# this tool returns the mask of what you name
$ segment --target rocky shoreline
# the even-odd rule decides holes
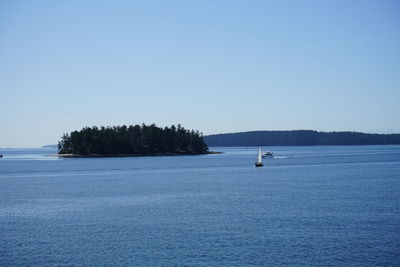
[[[134,157],[155,156],[171,156],[192,155],[196,155],[217,154],[221,154],[224,152],[208,151],[210,152],[198,153],[190,153],[186,152],[178,153],[164,153],[144,154],[90,154],[86,155],[74,154],[62,154],[46,155],[49,156],[65,158],[95,158],[116,157]]]

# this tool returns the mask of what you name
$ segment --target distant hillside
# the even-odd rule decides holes
[[[204,136],[204,140],[208,146],[301,146],[324,145],[375,145],[396,144],[400,144],[400,134],[369,134],[357,132],[321,132],[310,130],[294,130],[292,131],[257,131],[234,133],[220,134]]]
[[[57,149],[58,147],[59,146],[55,144],[53,145],[45,145],[41,147],[43,148],[52,148]]]

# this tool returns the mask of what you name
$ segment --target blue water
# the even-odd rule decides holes
[[[211,148],[224,154],[189,156],[120,158],[62,159],[45,156],[56,152],[51,149],[1,150],[4,157],[0,159],[0,266],[31,265],[41,266],[54,265],[113,266],[117,265],[160,266],[266,266],[289,265],[322,266],[400,266],[400,146],[328,146],[324,147],[270,147],[263,150],[272,150],[278,158],[264,160],[264,168],[253,168],[258,148]]]

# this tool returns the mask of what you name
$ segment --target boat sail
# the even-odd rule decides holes
[[[263,165],[262,161],[262,157],[261,148],[259,147],[257,158],[257,162],[255,162],[255,167],[262,167]]]

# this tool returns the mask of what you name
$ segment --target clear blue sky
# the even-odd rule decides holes
[[[400,2],[383,0],[284,1],[65,1],[27,1],[1,0],[0,5],[0,147],[32,147],[56,143],[63,133],[89,126],[153,123],[162,126],[181,123],[185,128],[197,129],[207,134],[256,130],[272,130],[309,129],[328,131],[400,132]]]

